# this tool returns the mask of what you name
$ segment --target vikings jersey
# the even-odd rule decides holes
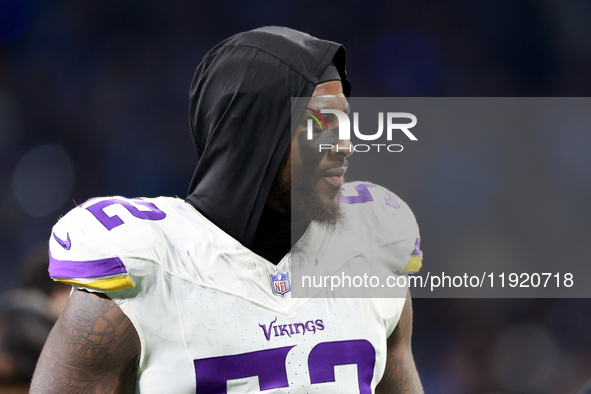
[[[72,210],[55,225],[50,240],[50,274],[52,278],[89,291],[104,292],[117,303],[136,328],[141,342],[137,393],[242,393],[246,392],[293,393],[353,392],[372,393],[383,375],[386,361],[386,340],[399,321],[405,298],[340,298],[331,296],[331,289],[322,288],[311,298],[292,298],[290,274],[296,255],[321,267],[324,260],[339,259],[338,267],[357,266],[364,258],[396,275],[419,271],[421,263],[418,227],[411,211],[396,195],[376,185],[358,182],[344,185],[341,198],[347,224],[343,229],[332,231],[313,223],[291,251],[276,266],[253,253],[213,224],[186,202],[175,198],[131,199],[112,197],[92,199]]]

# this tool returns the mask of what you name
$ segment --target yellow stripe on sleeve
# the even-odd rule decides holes
[[[417,272],[421,269],[423,257],[419,255],[415,256],[411,256],[403,272]]]
[[[89,288],[97,290],[108,291],[113,291],[127,289],[135,286],[131,279],[128,275],[104,279],[85,281],[86,280],[63,278],[53,278],[53,280],[72,285]]]

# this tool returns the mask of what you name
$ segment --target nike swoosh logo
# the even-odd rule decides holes
[[[71,242],[70,240],[69,233],[67,233],[67,238],[65,241],[56,236],[55,232],[54,234],[53,232],[53,237],[59,245],[63,247],[66,250],[70,250],[71,246]]]

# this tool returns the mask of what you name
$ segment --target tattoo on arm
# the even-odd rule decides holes
[[[45,345],[37,365],[30,393],[127,393],[135,391],[135,384],[140,352],[140,342],[136,331],[131,322],[114,302],[103,295],[74,290],[66,308],[56,323]]]
[[[412,304],[410,296],[408,296],[405,303],[403,311],[397,326],[388,339],[387,344],[387,356],[386,369],[383,377],[376,389],[376,394],[394,393],[407,394],[420,394],[424,393],[412,353],[411,343],[412,329]]]

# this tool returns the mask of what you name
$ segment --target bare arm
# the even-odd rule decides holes
[[[387,341],[387,361],[384,376],[376,389],[376,394],[396,393],[403,394],[419,394],[424,393],[423,389],[414,360],[411,347],[412,325],[412,302],[409,292],[400,319],[395,329]]]
[[[75,290],[71,296],[65,309],[52,329],[38,361],[29,393],[135,393],[136,374],[140,352],[140,341],[135,329],[130,321],[116,304],[105,295]]]

